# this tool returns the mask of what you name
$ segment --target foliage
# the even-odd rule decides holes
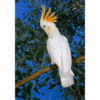
[[[23,21],[19,18],[18,17],[15,21],[15,82],[17,82],[40,70],[50,65],[50,58],[48,53],[46,49],[46,45],[47,37],[45,33],[40,27],[40,23],[39,23],[41,15],[41,6],[44,5],[46,6],[46,9],[52,8],[52,12],[56,11],[56,14],[58,17],[56,25],[61,33],[62,34],[66,36],[70,44],[71,49],[72,53],[72,58],[76,58],[85,55],[85,42],[84,37],[85,39],[84,33],[85,21],[85,10],[84,12],[85,5],[85,1],[83,0],[22,0],[23,6],[22,4],[24,10],[22,10],[23,14]],[[85,78],[84,74],[85,72],[84,67],[85,65],[81,63],[77,64],[72,65],[72,70],[73,70],[75,74],[74,85],[66,89],[64,89],[61,85],[61,84],[59,76],[58,69],[54,71],[51,71],[42,75],[31,81],[21,86],[15,90],[16,92],[16,97],[21,98],[25,100],[40,100],[39,96],[37,95],[40,95],[43,100],[47,97],[49,97],[45,100],[51,99],[64,100],[83,100],[85,96]],[[77,88],[76,87],[76,83],[78,83],[80,92],[81,93],[81,97],[79,97]],[[16,3],[20,2],[21,0],[15,0]],[[54,96],[53,93],[56,92]]]

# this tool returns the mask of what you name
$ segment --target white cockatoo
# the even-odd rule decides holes
[[[74,79],[73,81],[74,74],[72,70],[71,69],[72,60],[71,57],[71,52],[68,42],[67,38],[65,36],[61,35],[58,29],[54,23],[55,22],[57,22],[57,16],[54,16],[55,12],[49,16],[49,14],[51,10],[51,9],[50,7],[45,17],[45,6],[42,6],[42,15],[40,20],[40,24],[41,28],[45,31],[48,36],[47,45],[47,50],[49,54],[51,59],[51,63],[52,65],[55,64],[59,67],[59,71],[61,83],[64,88],[71,86],[73,83],[74,85]]]

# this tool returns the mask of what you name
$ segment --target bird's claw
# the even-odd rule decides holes
[[[52,64],[54,65],[50,64],[50,68],[51,70],[55,70],[57,68],[54,66],[58,66],[56,64]]]

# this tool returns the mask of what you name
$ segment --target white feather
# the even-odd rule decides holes
[[[71,69],[72,60],[71,57],[71,53],[70,48],[68,43],[67,38],[62,35],[58,33],[53,33],[53,34],[52,36],[48,38],[47,45],[47,49],[49,54],[51,58],[54,62],[54,63],[58,65],[59,69],[59,72],[62,86],[65,87],[72,86],[70,85],[74,84],[73,77],[74,75]]]

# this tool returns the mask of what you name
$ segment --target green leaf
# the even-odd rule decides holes
[[[25,51],[25,55],[30,55],[30,52],[29,51]]]
[[[23,41],[23,44],[27,44],[27,41]]]
[[[49,89],[53,89],[56,85],[57,84],[52,84],[54,85],[50,85]]]
[[[24,84],[22,91],[27,91],[25,86]]]
[[[61,81],[58,81],[57,84],[60,85],[61,85]]]
[[[43,91],[42,93],[41,91],[42,95],[44,95]]]
[[[57,70],[51,72],[51,75],[54,79],[57,75]]]
[[[41,100],[38,98],[33,98],[33,100]]]
[[[82,38],[78,44],[79,45],[81,45],[82,41]]]
[[[30,68],[26,71],[29,73],[31,73],[33,71],[32,68]]]
[[[26,74],[24,73],[21,75],[24,77],[26,77]]]
[[[33,87],[33,83],[29,82],[29,88],[32,88]]]
[[[46,83],[50,78],[51,77],[47,77],[45,80]]]
[[[39,90],[38,92],[37,88],[34,87],[35,93],[36,91],[39,95]]]

